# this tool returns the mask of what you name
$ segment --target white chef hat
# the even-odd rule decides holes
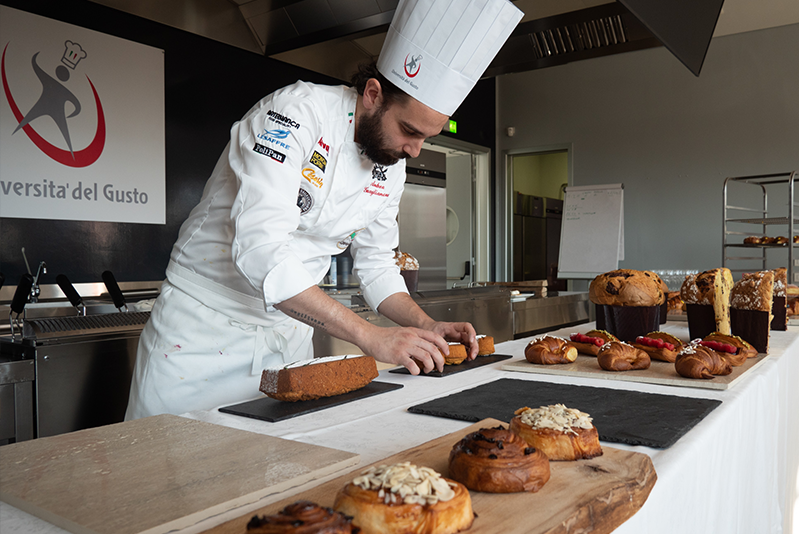
[[[392,21],[377,63],[378,70],[391,82],[424,104],[445,115],[452,115],[474,86],[524,14],[508,0],[400,0]]]

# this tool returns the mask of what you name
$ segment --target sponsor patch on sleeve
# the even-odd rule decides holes
[[[253,150],[258,153],[271,158],[276,161],[282,164],[286,158],[285,154],[277,151],[269,147],[256,143],[254,144]]]
[[[314,151],[310,159],[310,163],[314,165],[319,168],[324,173],[326,166],[327,162],[326,158],[322,156],[318,151]]]

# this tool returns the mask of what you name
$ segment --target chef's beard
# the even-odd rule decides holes
[[[385,147],[385,137],[382,125],[382,118],[386,110],[386,106],[382,106],[369,115],[364,114],[360,117],[357,124],[358,142],[363,150],[365,155],[372,161],[378,165],[389,166],[396,164],[400,159],[404,159],[410,157],[406,152],[399,153],[391,150]]]

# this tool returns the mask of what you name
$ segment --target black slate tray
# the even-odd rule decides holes
[[[473,422],[488,418],[494,418],[508,423],[514,415],[514,411],[525,406],[533,408],[546,405],[561,403],[570,408],[576,408],[591,415],[601,440],[632,445],[641,445],[663,449],[668,448],[719,405],[722,401],[702,398],[693,398],[592,387],[529,381],[514,379],[499,380],[408,408],[410,412]]]
[[[219,408],[220,412],[272,422],[276,422],[325,409],[402,388],[402,384],[397,384],[372,381],[363,388],[340,395],[307,401],[285,402],[266,397],[230,406]]]
[[[445,365],[442,372],[435,370],[428,373],[421,373],[416,376],[443,377],[448,376],[460,372],[472,369],[500,361],[511,359],[512,355],[492,354],[484,356],[478,356],[475,360],[465,361],[460,364],[454,365]],[[406,374],[411,374],[406,367],[391,369],[389,373]]]

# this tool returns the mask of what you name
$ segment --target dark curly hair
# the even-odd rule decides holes
[[[402,102],[410,96],[388,80],[377,68],[375,60],[374,62],[360,64],[356,73],[351,78],[351,84],[357,91],[359,95],[363,95],[367,81],[372,78],[376,79],[380,84],[385,105],[389,106],[395,102]]]

